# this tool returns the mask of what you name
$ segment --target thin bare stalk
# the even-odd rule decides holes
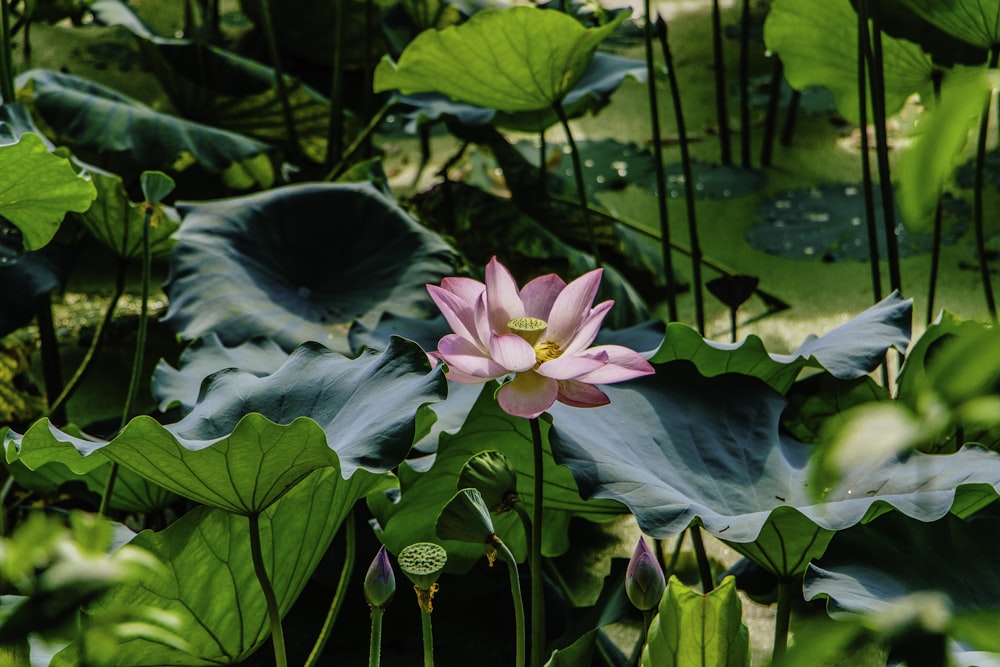
[[[787,645],[790,623],[793,590],[791,581],[783,577],[778,580],[777,603],[775,626],[774,643],[772,657],[772,664],[778,664],[787,651]]]
[[[975,166],[973,211],[974,233],[980,271],[988,311],[995,327],[998,323],[997,309],[992,286],[991,277],[989,272],[987,252],[985,241],[983,200],[985,160],[990,111],[992,104],[992,91],[986,101],[979,128]],[[994,45],[990,52],[989,69],[996,69],[1000,58],[1000,45]]]
[[[545,631],[545,610],[541,553],[544,500],[544,488],[543,471],[544,465],[542,437],[538,418],[531,418],[529,422],[532,436],[533,454],[533,495],[530,545],[529,549],[531,581],[531,667],[541,667],[544,659]]]
[[[287,661],[279,608],[274,591],[263,560],[260,533],[259,513],[252,513],[248,515],[249,523],[249,532],[251,552],[251,556],[255,573],[265,599],[272,637],[276,667],[287,667]]]
[[[740,56],[739,74],[740,96],[740,119],[741,167],[748,168],[752,167],[751,146],[751,124],[749,94],[749,51],[750,13],[750,0],[742,0],[740,42],[739,40]]]
[[[726,68],[723,50],[723,44],[721,12],[719,0],[712,0],[712,27],[713,61],[715,84],[716,111],[722,164],[729,166],[732,162],[730,131],[728,119],[725,67]]]
[[[276,87],[289,142],[289,156],[295,161],[301,157],[301,146],[296,128],[288,90],[285,81],[270,8],[270,0],[258,0],[258,8],[261,15],[262,28],[274,73]]]
[[[324,178],[325,181],[334,181],[344,172],[351,163],[356,153],[362,148],[365,143],[377,129],[394,104],[388,102],[372,117],[366,126],[345,150],[339,161]]]
[[[704,595],[714,590],[714,580],[703,542],[700,526],[692,525],[689,529],[700,575]]]
[[[11,43],[10,16],[10,10],[8,2],[4,1],[0,3],[0,94],[3,104],[15,103],[13,57]],[[27,33],[25,39],[27,45]]]
[[[334,159],[338,159],[343,151],[343,127],[344,117],[343,80],[344,74],[342,56],[344,46],[345,34],[344,28],[345,20],[343,8],[344,0],[334,0],[334,22],[333,51],[330,100],[330,109],[325,166],[328,170],[334,166]]]
[[[868,87],[867,65],[869,36],[867,2],[859,2],[858,7],[858,84],[859,108],[860,147],[862,166],[863,191],[869,252],[869,261],[873,293],[873,301],[877,303],[882,297],[880,254],[877,238],[877,227],[875,218],[874,199],[867,127]]]
[[[356,524],[353,509],[345,519],[344,527],[345,533],[345,557],[337,587],[325,620],[315,643],[303,667],[315,667],[330,637],[332,630],[344,601],[356,560]]]
[[[561,123],[571,149],[571,154],[579,204],[586,223],[588,240],[591,252],[598,266],[602,265],[601,257],[596,238],[592,217],[590,213],[583,176],[582,165],[575,140],[572,133],[566,114],[560,102],[555,100],[552,106]]]
[[[524,605],[517,569],[517,562],[509,549],[500,538],[494,535],[492,545],[507,564],[513,601],[515,618],[515,667],[525,667],[525,647],[526,639]]]

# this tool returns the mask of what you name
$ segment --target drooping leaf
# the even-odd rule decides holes
[[[927,524],[893,513],[865,525],[852,528],[837,536],[824,556],[809,567],[804,584],[805,599],[826,598],[829,612],[836,617],[882,613],[905,596],[929,592],[943,593],[953,614],[948,633],[978,650],[1000,652],[1000,642],[994,632],[980,633],[980,627],[995,627],[1000,620],[1000,580],[995,565],[1000,524],[996,518],[984,517],[965,521],[951,515]]]
[[[139,164],[140,169],[182,168],[191,158],[209,171],[222,172],[234,165],[251,159],[271,150],[267,144],[236,134],[159,112],[123,94],[92,81],[49,70],[31,70],[17,77],[18,87],[24,90],[34,111],[53,131],[72,145],[99,152],[124,152]],[[270,179],[258,184],[268,188],[273,181],[273,172]]]
[[[909,341],[911,328],[912,300],[904,299],[895,292],[850,321],[820,337],[809,336],[792,355],[767,354],[761,339],[752,335],[737,344],[720,343],[704,339],[691,328],[677,323],[670,323],[662,346],[653,360],[658,363],[682,358],[692,361],[704,375],[712,376],[727,372],[737,372],[759,378],[781,393],[786,392],[802,369],[809,367],[822,368],[838,379],[856,379],[874,370],[882,361],[887,350],[893,347],[904,351]]]
[[[32,133],[23,133],[17,142],[0,146],[0,214],[22,232],[24,250],[37,250],[49,243],[58,229],[66,213],[72,211],[80,213],[87,210],[96,197],[95,188],[88,178],[80,176],[66,159],[53,155],[40,137]]]
[[[178,368],[174,369],[164,360],[159,360],[151,379],[151,390],[162,411],[179,404],[183,414],[188,414],[197,401],[203,381],[215,372],[232,367],[261,377],[274,373],[288,358],[288,354],[271,339],[255,339],[231,348],[224,346],[214,333],[196,341],[181,354]]]
[[[708,531],[774,574],[791,577],[803,571],[811,558],[819,556],[834,533],[854,525],[890,507],[921,520],[934,520],[951,511],[962,515],[995,500],[1000,483],[1000,455],[977,448],[967,448],[947,457],[918,454],[900,458],[892,456],[849,470],[842,484],[816,494],[810,487],[810,447],[779,434],[778,421],[785,404],[782,397],[755,378],[731,374],[704,379],[690,362],[679,361],[658,365],[654,376],[604,388],[612,403],[597,410],[577,410],[569,413],[560,405],[553,406],[554,427],[549,432],[556,461],[570,468],[584,497],[611,498],[627,504],[646,535],[668,538],[698,520]]]
[[[533,463],[532,443],[528,421],[502,412],[494,397],[495,387],[487,385],[482,389],[478,400],[458,434],[441,433],[434,465],[426,472],[419,472],[406,461],[399,468],[400,492],[398,499],[375,495],[368,498],[369,506],[380,525],[379,537],[394,554],[410,544],[423,541],[437,541],[434,523],[441,510],[458,491],[457,484],[461,469],[470,458],[484,450],[497,450],[506,455],[517,474],[518,495],[527,510],[534,501],[532,495]],[[543,421],[542,428],[546,454],[544,461],[545,506],[542,552],[550,557],[562,554],[569,546],[567,532],[570,517],[577,516],[593,521],[607,521],[620,516],[623,508],[615,502],[582,502],[568,471],[552,461],[544,434],[547,429]],[[518,559],[523,559],[526,553],[524,529],[514,512],[494,517],[495,531]],[[482,555],[482,547],[446,539],[442,544],[449,553],[447,571],[464,572]]]
[[[252,566],[246,517],[202,506],[190,512],[162,532],[143,531],[131,542],[162,560],[168,569],[167,575],[113,588],[99,603],[88,610],[93,614],[123,603],[147,605],[175,613],[183,621],[179,634],[188,641],[190,654],[143,638],[121,642],[117,664],[133,667],[166,665],[206,665],[235,664],[246,660],[270,635],[264,598]],[[287,612],[309,580],[346,515],[358,499],[391,484],[390,477],[361,470],[345,481],[336,467],[314,472],[261,515],[263,561],[273,583],[281,615]],[[56,656],[52,665],[62,667],[79,664],[79,646],[74,644]]]
[[[996,0],[950,0],[944,3],[931,0],[900,0],[904,4],[926,20],[949,34],[968,43],[987,49],[1000,44],[1000,3]]]
[[[369,185],[308,184],[281,188],[250,196],[203,203],[178,205],[185,219],[171,258],[171,274],[165,288],[171,302],[165,321],[184,339],[194,339],[214,332],[226,346],[234,346],[256,337],[270,337],[289,350],[308,340],[335,345],[334,332],[356,318],[386,311],[409,316],[428,316],[433,305],[423,287],[455,273],[453,254],[441,239],[412,220],[393,201]]]
[[[303,345],[275,372],[262,378],[234,369],[218,372],[209,379],[192,411],[178,423],[164,427],[148,417],[134,418],[118,436],[100,450],[105,456],[176,493],[210,506],[241,514],[259,513],[315,469],[336,466],[348,478],[361,468],[379,473],[395,466],[406,456],[414,437],[414,416],[423,404],[443,399],[446,384],[440,369],[431,370],[425,354],[416,346],[396,337],[383,354],[369,353],[352,361],[314,343]]]
[[[858,17],[849,0],[831,0],[818,4],[809,0],[778,0],[772,4],[764,26],[764,37],[768,49],[780,55],[786,77],[793,88],[800,90],[814,86],[824,86],[833,94],[840,114],[853,122],[857,122],[859,111],[857,72]],[[886,114],[893,115],[900,109],[911,94],[918,93],[926,100],[932,99],[933,78],[943,73],[946,79],[950,76],[932,62],[932,58],[913,43],[884,35],[882,40],[885,81]]]
[[[90,493],[89,501],[97,501],[103,494],[112,462],[100,450],[107,442],[88,436],[72,425],[58,430],[46,418],[35,423],[22,436],[9,431],[4,438],[5,459],[14,478],[24,487],[45,494],[54,494],[60,491],[70,491],[76,495]],[[147,513],[161,509],[177,499],[174,494],[125,468],[118,471],[113,492],[108,504],[111,509],[130,512]],[[83,490],[72,490],[73,485],[82,485]]]
[[[657,615],[650,626],[647,644],[643,649],[642,667],[747,667],[750,663],[748,630],[742,621],[742,605],[735,586],[735,577],[726,577],[716,589],[704,595],[690,589],[673,575],[669,581]]]
[[[561,12],[524,6],[479,11],[466,23],[439,31],[429,30],[420,34],[405,48],[397,64],[386,56],[375,70],[374,88],[376,92],[397,89],[404,93],[439,92],[455,100],[507,112],[536,111],[561,101],[583,75],[599,43],[623,20],[624,16],[599,28],[585,28],[575,19]]]
[[[121,178],[117,175],[95,169],[90,173],[97,190],[97,200],[82,216],[83,223],[99,242],[120,257],[136,258],[142,255],[142,229],[145,222],[144,204],[130,201]],[[165,258],[173,246],[172,234],[179,228],[179,216],[174,208],[159,204],[157,208],[156,223],[150,227],[150,242],[152,257]]]

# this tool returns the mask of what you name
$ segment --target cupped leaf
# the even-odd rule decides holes
[[[197,402],[203,381],[217,371],[233,368],[261,377],[274,373],[288,358],[289,354],[271,339],[255,339],[231,348],[223,345],[216,334],[210,334],[196,341],[181,353],[177,370],[162,359],[158,362],[151,379],[151,390],[162,411],[178,404],[183,414],[187,414]]]
[[[824,556],[808,568],[803,589],[806,599],[826,598],[829,612],[836,617],[882,613],[907,596],[933,592],[945,595],[952,616],[948,634],[979,650],[1000,652],[1000,644],[994,631],[981,632],[980,627],[995,627],[1000,620],[1000,578],[995,566],[995,556],[1000,545],[1000,521],[993,517],[982,517],[966,521],[950,515],[931,523],[922,523],[894,513],[879,518],[867,525],[855,527],[837,536]]]
[[[131,258],[141,257],[143,252],[142,231],[145,221],[145,204],[130,201],[121,178],[117,175],[95,169],[90,173],[97,190],[97,200],[82,216],[83,223],[99,242],[120,257]],[[179,228],[179,216],[174,208],[158,204],[156,208],[155,223],[150,225],[150,241],[152,257],[165,258],[173,246],[172,234]]]
[[[818,85],[829,89],[836,101],[838,113],[856,123],[859,116],[857,72],[858,52],[858,17],[849,0],[829,0],[820,4],[807,0],[778,0],[772,4],[765,23],[764,38],[768,49],[780,55],[787,80],[797,91]],[[933,63],[931,57],[916,44],[884,35],[882,39],[885,84],[886,112],[890,115],[897,113],[911,94],[918,93],[926,100],[932,99],[934,77],[951,76]]]
[[[14,143],[0,146],[0,214],[22,232],[24,250],[37,250],[49,243],[57,231],[66,213],[72,211],[80,213],[87,210],[96,197],[96,191],[89,178],[80,176],[72,167],[67,159],[53,155],[43,140],[36,134],[26,132]]]
[[[454,255],[440,238],[419,225],[390,199],[369,185],[310,184],[280,188],[252,196],[178,206],[185,219],[171,259],[171,273],[165,288],[171,301],[165,321],[184,339],[195,339],[213,331],[226,346],[234,346],[256,337],[270,337],[289,350],[308,340],[330,343],[337,327],[362,316],[386,311],[409,316],[427,316],[433,306],[423,286],[454,274]]]
[[[514,113],[505,113],[493,109],[455,101],[440,93],[420,93],[408,96],[399,96],[399,102],[415,108],[407,115],[411,122],[408,127],[411,131],[426,123],[431,123],[447,118],[454,118],[466,125],[492,124],[506,128],[534,132],[539,132],[557,122],[558,118],[551,109]],[[629,77],[640,83],[646,82],[647,71],[643,62],[629,58],[596,52],[583,75],[566,95],[562,102],[566,115],[571,118],[590,112],[595,112],[609,103],[611,95]]]
[[[726,577],[716,589],[704,595],[692,590],[673,575],[669,581],[657,615],[649,628],[648,640],[642,655],[642,667],[685,667],[692,666],[744,667],[750,664],[749,641],[748,631],[742,620],[742,606],[733,577]]]
[[[260,513],[313,470],[336,465],[348,478],[361,468],[380,472],[396,466],[406,455],[415,436],[414,416],[423,405],[443,398],[446,383],[440,369],[431,369],[423,350],[411,343],[395,337],[385,352],[347,359],[315,343],[303,345],[274,373],[263,378],[233,369],[214,374],[205,385],[194,409],[178,423],[164,427],[146,416],[133,419],[119,436],[101,449],[104,455],[140,475],[195,501],[239,514]]]
[[[99,152],[125,152],[143,168],[153,169],[180,166],[192,158],[208,170],[222,172],[233,165],[249,160],[270,150],[267,144],[239,135],[159,112],[119,92],[92,81],[49,70],[31,70],[18,77],[18,87],[24,89],[34,111],[53,131],[73,145]],[[259,183],[267,188],[271,181]]]
[[[502,412],[494,397],[495,386],[487,385],[482,389],[478,400],[458,434],[441,434],[434,465],[426,472],[419,472],[408,461],[399,466],[400,492],[398,498],[374,495],[367,501],[380,526],[379,537],[394,554],[411,544],[422,541],[436,541],[435,519],[456,493],[461,469],[472,456],[487,450],[503,451],[517,474],[520,501],[527,508],[532,504],[533,448],[528,421]],[[567,533],[570,517],[577,516],[593,521],[606,521],[619,517],[624,509],[617,502],[583,502],[568,470],[555,465],[545,438],[546,424],[542,422],[544,449],[544,527],[542,550],[545,555],[556,556],[564,553],[569,546]],[[508,512],[494,518],[495,531],[519,560],[526,554],[524,529],[515,513]],[[441,543],[449,553],[447,572],[466,571],[482,554],[483,549],[450,539]]]
[[[703,375],[712,376],[728,372],[737,372],[759,378],[781,393],[786,393],[801,370],[808,367],[822,368],[838,379],[857,379],[877,368],[889,348],[905,349],[909,341],[911,330],[912,300],[903,298],[896,291],[850,321],[820,337],[810,336],[790,355],[768,354],[760,338],[751,335],[739,344],[718,343],[705,339],[687,326],[676,323],[669,324],[662,346],[652,361],[657,362],[685,359],[692,361]]]
[[[507,112],[536,111],[561,101],[584,74],[598,45],[625,17],[623,13],[614,21],[598,28],[585,28],[575,19],[561,12],[524,6],[479,11],[466,23],[441,30],[427,30],[416,37],[404,50],[397,64],[385,56],[375,71],[374,87],[376,92],[397,89],[402,93],[439,92],[455,100]]]
[[[568,414],[561,405],[553,406],[554,427],[549,433],[556,461],[571,468],[583,496],[613,499],[627,504],[644,532],[657,538],[675,535],[697,520],[711,533],[778,576],[792,576],[803,572],[810,558],[819,556],[834,533],[854,525],[891,507],[920,520],[936,520],[950,511],[964,514],[995,500],[1000,482],[1000,455],[977,448],[967,448],[947,457],[916,454],[906,457],[888,456],[848,471],[841,485],[815,493],[810,487],[812,446],[779,435],[778,422],[785,403],[782,397],[755,378],[730,374],[705,379],[689,361],[658,365],[654,376],[604,388],[612,403],[598,410],[577,410]]]
[[[90,500],[99,499],[104,492],[112,461],[101,452],[105,441],[92,438],[73,426],[59,429],[45,419],[35,422],[22,436],[8,431],[3,440],[5,459],[14,478],[24,487],[45,494],[54,494],[61,491],[80,495],[80,490],[74,490],[73,485],[82,485],[84,494],[90,493]],[[174,494],[127,469],[119,469],[108,505],[111,509],[130,512],[147,513],[161,509],[178,499]]]
[[[189,653],[142,638],[123,641],[119,647],[118,664],[136,667],[166,665],[209,665],[234,664],[244,661],[266,640],[270,632],[264,598],[251,561],[247,518],[205,506],[190,512],[161,532],[143,531],[130,544],[147,550],[167,565],[168,574],[113,588],[101,601],[87,611],[94,614],[124,603],[156,607],[176,614],[183,621],[179,633],[189,644]],[[271,579],[282,616],[292,606],[320,562],[339,526],[358,499],[392,484],[390,476],[360,471],[345,481],[336,467],[314,472],[260,515],[264,564]],[[80,648],[75,643],[55,657],[52,665],[62,667],[79,664]]]

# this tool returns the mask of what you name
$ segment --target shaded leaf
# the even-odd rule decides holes
[[[985,49],[993,47],[1000,43],[1000,3],[996,0],[953,0],[943,3],[932,0],[901,0],[901,2],[933,25],[957,38]]]
[[[37,250],[50,242],[68,211],[80,212],[87,211],[96,196],[95,188],[88,178],[79,176],[66,159],[53,155],[44,141],[36,134],[26,132],[14,143],[0,146],[0,214],[22,232],[24,250]]]
[[[212,665],[241,663],[263,644],[270,633],[264,599],[252,566],[246,517],[202,506],[190,512],[161,532],[143,531],[130,544],[147,550],[167,565],[167,575],[113,588],[99,603],[87,611],[94,614],[124,603],[151,606],[174,613],[183,621],[179,634],[188,641],[190,654],[142,637],[122,642],[116,663],[133,667],[170,665]],[[392,483],[387,475],[375,475],[362,470],[345,481],[336,467],[314,472],[261,515],[263,561],[273,583],[281,615],[285,614],[302,591],[344,519],[359,498]],[[63,667],[79,664],[79,646],[74,644],[56,656],[52,665]]]
[[[782,397],[755,378],[730,374],[704,379],[688,361],[657,365],[657,375],[604,388],[612,403],[598,410],[578,410],[569,414],[560,406],[553,407],[554,428],[549,432],[556,461],[571,468],[583,496],[614,499],[627,504],[645,534],[661,538],[677,534],[695,521],[772,573],[787,577],[803,572],[810,558],[820,556],[832,535],[891,507],[921,520],[934,520],[951,511],[962,515],[995,500],[1000,482],[1000,456],[975,447],[945,457],[920,454],[899,458],[891,456],[849,470],[840,486],[815,493],[809,484],[811,447],[779,435],[778,422],[785,403]]]
[[[693,591],[673,575],[669,581],[657,615],[650,626],[647,644],[644,648],[641,664],[645,667],[722,667],[744,667],[750,664],[748,631],[742,620],[742,606],[733,577],[726,577],[716,589],[705,595]]]
[[[103,245],[120,257],[137,258],[142,256],[142,230],[145,223],[145,204],[130,201],[121,178],[117,175],[95,169],[90,173],[97,190],[97,200],[82,216],[85,227]],[[179,228],[179,216],[174,208],[157,204],[156,224],[150,226],[150,242],[152,257],[165,258],[173,246],[172,234]]]
[[[752,335],[736,345],[705,340],[690,327],[677,323],[669,323],[663,344],[652,361],[663,362],[678,359],[691,360],[704,375],[713,376],[726,372],[737,372],[759,378],[781,393],[786,392],[802,369],[809,367],[822,368],[838,379],[856,379],[874,370],[882,361],[887,350],[893,347],[904,351],[909,341],[911,329],[912,300],[904,299],[896,291],[850,321],[820,337],[810,335],[792,355],[768,354],[761,339]]]
[[[412,220],[393,201],[369,185],[307,184],[276,189],[247,197],[179,205],[184,220],[171,261],[171,272],[165,289],[171,302],[165,321],[184,339],[193,339],[214,332],[226,346],[234,346],[256,337],[269,337],[289,351],[308,339],[330,344],[336,330],[356,318],[386,311],[408,316],[427,316],[433,307],[424,287],[454,273],[454,255],[441,239]]]
[[[508,112],[540,110],[562,100],[584,73],[598,45],[625,17],[598,28],[585,28],[573,18],[561,12],[524,6],[479,11],[463,25],[422,32],[405,49],[396,64],[386,56],[375,70],[374,88],[376,93],[397,88],[401,93],[439,92],[455,100]]]
[[[437,541],[434,523],[441,510],[458,491],[457,485],[461,469],[471,457],[485,450],[502,451],[516,471],[519,500],[529,512],[532,501],[533,449],[528,420],[512,416],[502,411],[494,398],[495,386],[488,384],[481,389],[480,397],[457,434],[442,433],[433,466],[426,472],[418,472],[408,461],[399,466],[400,492],[398,499],[375,495],[368,498],[369,507],[380,524],[380,540],[394,553],[415,542]],[[594,521],[607,521],[621,516],[623,508],[615,502],[583,502],[568,470],[553,463],[544,433],[548,430],[543,420],[545,507],[542,552],[548,556],[561,555],[569,546],[567,532],[571,515]],[[495,531],[518,559],[522,561],[526,553],[524,529],[514,512],[494,517]],[[466,571],[482,554],[482,547],[446,539],[442,544],[449,553],[447,572]]]

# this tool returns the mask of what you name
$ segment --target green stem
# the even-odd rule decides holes
[[[714,581],[702,538],[700,526],[694,525],[689,528],[689,532],[691,536],[703,590],[703,594],[707,594],[714,590]]]
[[[333,51],[330,102],[330,109],[325,166],[328,169],[332,168],[335,159],[339,159],[343,149],[343,84],[344,72],[342,57],[345,35],[344,29],[345,19],[343,8],[344,0],[334,0],[334,26]]]
[[[433,636],[431,612],[421,608],[421,624],[422,630],[424,667],[433,667],[434,663],[433,650]]]
[[[694,181],[680,91],[668,39],[666,21],[661,18],[658,24],[658,36],[666,66],[678,135],[684,181],[686,216],[691,248],[692,270],[692,288],[695,306],[697,329],[701,335],[705,336],[705,316],[702,271],[702,257],[697,222],[695,200]]]
[[[588,205],[581,161],[574,138],[569,125],[568,119],[560,102],[556,101],[552,105],[555,112],[560,121],[570,147],[579,204],[586,223],[589,247],[597,265],[602,267],[602,262],[597,242],[592,219]]]
[[[334,181],[344,172],[349,165],[350,161],[370,136],[374,133],[394,104],[391,101],[382,107],[371,119],[368,124],[347,148],[342,155],[340,160],[327,174],[324,179],[326,181]]]
[[[52,405],[63,391],[63,384],[58,345],[52,314],[52,303],[50,293],[46,292],[37,299],[36,306],[36,321],[39,333],[42,368],[45,385],[47,402]],[[66,412],[62,406],[58,406],[48,411],[51,419],[60,425],[64,425],[66,421]]]
[[[730,165],[732,161],[726,96],[725,71],[726,67],[723,50],[721,13],[719,0],[712,0],[712,27],[713,61],[715,84],[716,111],[719,134],[722,165]]]
[[[745,168],[752,168],[751,145],[751,125],[749,91],[749,41],[750,25],[751,21],[749,0],[743,0],[742,5],[739,48],[740,52],[739,76],[740,94],[740,128],[741,150],[741,166]]]
[[[270,0],[259,0],[258,8],[261,15],[262,28],[274,73],[276,87],[289,142],[290,156],[296,162],[301,156],[301,148],[292,112],[288,90],[285,81],[271,15],[270,6]]]
[[[765,119],[760,161],[762,167],[770,167],[772,162],[774,138],[775,138],[778,111],[783,79],[783,65],[779,55],[773,54],[772,75],[770,83],[770,92]]]
[[[980,122],[975,165],[973,213],[975,242],[979,263],[980,273],[989,314],[995,327],[998,323],[997,309],[990,276],[985,242],[983,197],[985,160],[987,138],[987,134],[992,96],[992,91],[986,99],[985,107]],[[989,64],[991,70],[996,69],[1000,58],[1000,44],[991,45]]]
[[[933,222],[933,230],[932,253],[929,276],[928,299],[926,322],[928,326],[933,322],[934,312],[936,292],[936,286],[939,272],[941,245],[943,229],[943,210],[942,201],[940,196],[936,204]],[[932,80],[935,104],[940,104],[941,88],[944,72],[936,68],[932,73]]]
[[[345,558],[337,588],[320,632],[314,645],[303,667],[315,667],[329,639],[345,597],[356,559],[356,524],[353,509],[345,520]]]
[[[13,63],[13,55],[11,47],[11,38],[9,8],[8,1],[0,2],[0,94],[3,104],[15,103]]]
[[[774,646],[772,656],[772,664],[777,664],[786,653],[790,622],[792,598],[792,591],[791,581],[786,578],[779,578],[777,596],[777,604],[775,624]]]
[[[857,72],[859,104],[860,147],[862,167],[863,188],[867,235],[869,251],[869,260],[874,302],[880,301],[882,297],[881,272],[879,261],[879,248],[877,238],[877,228],[875,216],[868,133],[867,129],[868,107],[867,60],[869,37],[867,3],[858,2],[858,68]]]
[[[677,537],[677,541],[675,545],[669,562],[667,565],[665,572],[667,579],[676,572],[677,565],[682,549],[685,537],[688,532],[686,529]],[[661,543],[661,555],[662,553],[662,541]]]
[[[533,448],[533,494],[530,549],[531,597],[531,667],[541,667],[543,662],[545,638],[545,611],[543,585],[541,548],[542,540],[542,527],[544,503],[543,468],[544,463],[541,431],[538,418],[529,419],[531,429]]]
[[[371,607],[371,629],[369,659],[369,667],[379,667],[380,663],[381,631],[382,631],[382,618],[384,613],[384,609],[380,607]]]
[[[677,321],[679,316],[677,304],[675,277],[672,262],[665,172],[663,162],[663,154],[661,140],[661,134],[652,43],[653,17],[651,10],[651,0],[643,0],[646,19],[644,31],[647,78],[647,87],[653,143],[654,165],[656,181],[657,207],[661,233],[661,250],[666,289],[666,296],[669,321]]]
[[[649,632],[653,618],[654,618],[656,611],[654,608],[649,610],[643,610],[643,630],[642,635],[643,645],[649,642]],[[641,657],[641,650],[640,652],[640,659]]]
[[[151,252],[150,229],[154,207],[150,202],[145,205],[145,212],[142,230],[142,274],[140,316],[129,385],[120,423],[119,432],[125,427],[132,413],[141,381],[148,328],[148,307],[151,277]],[[112,462],[98,512],[102,515],[106,514],[112,495],[118,472],[118,463]]]
[[[515,614],[516,652],[515,667],[525,667],[525,620],[523,600],[517,569],[517,563],[512,554],[500,538],[494,535],[492,545],[503,559],[507,562]]]
[[[264,563],[261,544],[259,514],[253,513],[248,515],[251,556],[255,573],[262,590],[267,608],[275,656],[276,667],[287,667],[287,661],[281,619],[275,594]]]

